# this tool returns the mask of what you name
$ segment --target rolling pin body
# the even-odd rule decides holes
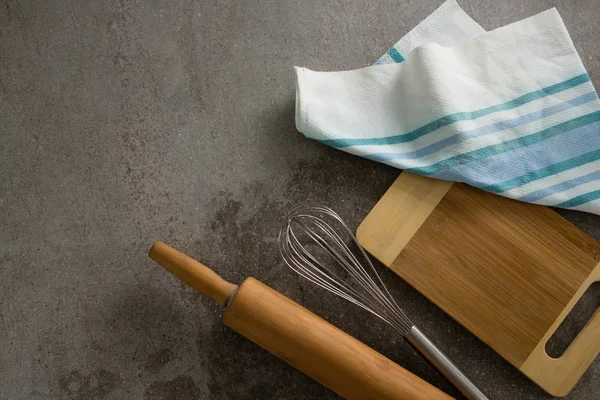
[[[345,398],[351,400],[379,399],[402,400],[447,400],[452,398],[441,391],[291,300],[253,278],[246,279],[235,292],[235,286],[226,282],[208,268],[160,242],[154,245],[150,252],[150,257],[188,284],[222,304],[228,303],[223,319],[226,325]],[[209,279],[209,284],[196,282],[206,275]]]

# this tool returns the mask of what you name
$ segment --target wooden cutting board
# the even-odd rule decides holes
[[[560,396],[567,395],[600,351],[600,309],[595,313],[560,358],[550,358],[545,351],[545,344],[590,284],[600,280],[600,245],[549,208],[520,202],[484,192],[466,185],[431,179],[403,172],[357,229],[357,239],[369,252],[482,340],[550,394]]]

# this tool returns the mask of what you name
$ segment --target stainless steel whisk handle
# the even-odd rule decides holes
[[[475,384],[468,379],[433,343],[425,334],[420,331],[417,327],[413,326],[405,336],[405,339],[447,379],[451,383],[458,389],[465,398],[472,400],[489,400],[479,389]]]

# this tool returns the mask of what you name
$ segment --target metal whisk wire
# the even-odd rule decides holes
[[[279,236],[279,248],[285,263],[294,271],[308,280],[370,312],[404,335],[412,328],[413,324],[391,295],[381,279],[370,259],[346,223],[332,209],[325,207],[302,207],[294,210],[287,215]],[[338,233],[322,216],[327,217],[340,226],[344,232],[351,238],[367,266],[365,267]],[[327,262],[317,257],[306,248],[307,244],[302,242],[302,238],[309,244],[316,244],[332,262]],[[340,276],[340,272],[346,273],[351,282]],[[331,267],[337,267],[337,271]]]
[[[334,211],[327,207],[302,207],[291,211],[286,217],[278,238],[279,248],[284,261],[291,269],[308,280],[370,312],[400,332],[409,343],[449,380],[468,400],[488,400],[486,396],[414,325],[390,294],[365,251],[359,243],[349,227]],[[325,218],[334,222],[352,240],[359,251],[358,255],[352,251],[333,226],[327,222]],[[322,250],[327,261],[306,249],[311,244],[317,246],[317,250]]]

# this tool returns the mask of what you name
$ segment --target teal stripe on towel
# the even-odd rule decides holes
[[[540,110],[508,120],[501,121],[485,126],[481,126],[467,131],[463,131],[417,150],[409,152],[390,152],[365,154],[364,157],[375,161],[382,162],[392,160],[413,160],[428,156],[451,146],[461,143],[467,139],[490,134],[518,127],[525,124],[544,119],[552,115],[587,103],[598,99],[597,92],[593,91],[588,93],[544,109]]]
[[[392,47],[387,52],[388,55],[397,63],[401,63],[401,62],[405,61],[405,59],[399,52],[396,48]]]
[[[533,134],[468,152],[457,155],[443,160],[429,166],[413,168],[406,170],[419,174],[428,176],[456,166],[487,158],[497,154],[508,152],[516,149],[534,144],[572,130],[592,123],[600,120],[600,111],[596,111],[567,121],[556,125]]]
[[[575,207],[589,202],[600,198],[600,189],[595,191],[589,192],[575,197],[567,201],[554,205],[554,207],[569,208]]]
[[[578,186],[591,182],[600,180],[600,170],[596,170],[588,174],[558,183],[549,187],[545,187],[523,196],[516,199],[527,202],[534,202],[552,195],[566,191]]]
[[[549,166],[520,176],[501,183],[480,187],[480,189],[495,193],[501,193],[514,188],[524,185],[533,181],[545,178],[559,173],[600,159],[600,150],[595,150],[567,160],[553,164]]]
[[[459,121],[476,119],[492,113],[512,109],[533,101],[564,91],[589,81],[590,77],[585,73],[560,83],[555,84],[521,96],[507,102],[470,112],[459,112],[442,117],[415,130],[409,133],[377,138],[350,138],[318,140],[320,142],[336,148],[340,148],[352,146],[371,145],[387,145],[408,142],[419,138],[438,129]]]

